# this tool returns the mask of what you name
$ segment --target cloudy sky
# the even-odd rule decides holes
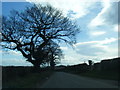
[[[61,49],[62,49],[65,56],[64,55],[64,59],[61,60],[61,64],[66,65],[70,65],[77,64],[85,62],[87,63],[88,59],[92,59],[94,62],[98,62],[103,59],[118,57],[118,39],[119,41],[118,32],[119,21],[118,16],[118,6],[119,8],[118,2],[110,2],[110,0],[104,0],[100,2],[101,1],[90,0],[89,2],[86,0],[84,0],[84,2],[81,0],[27,0],[24,2],[7,2],[7,1],[2,3],[2,15],[8,16],[9,15],[9,11],[13,9],[19,10],[23,10],[27,4],[28,5],[29,5],[34,2],[37,4],[39,3],[44,4],[48,3],[57,8],[61,10],[62,10],[64,15],[69,17],[70,19],[75,21],[80,27],[81,34],[77,35],[77,42],[74,46],[74,48],[70,47],[70,46],[63,43],[62,42]],[[31,64],[25,61],[25,60],[20,53],[21,52],[12,51],[4,52],[0,51],[0,52],[2,56],[2,65],[31,65]]]

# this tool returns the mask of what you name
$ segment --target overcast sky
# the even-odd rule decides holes
[[[28,5],[33,2],[38,3],[44,4],[48,3],[57,8],[61,10],[62,10],[64,15],[69,17],[72,20],[76,21],[76,23],[80,26],[80,30],[81,32],[77,37],[77,42],[74,46],[74,49],[71,47],[63,43],[61,46],[61,50],[62,48],[64,55],[65,53],[64,59],[61,60],[61,64],[66,65],[70,65],[82,63],[88,61],[88,59],[92,59],[94,62],[98,62],[103,59],[118,57],[118,39],[119,41],[118,34],[118,28],[119,24],[118,19],[118,2],[110,2],[109,0],[105,0],[100,2],[98,1],[96,2],[92,0],[88,2],[89,1],[77,0],[27,0],[27,2],[15,2],[17,3],[11,2],[6,2],[2,3],[2,14],[8,16],[10,10],[15,9],[21,11],[19,10],[24,10],[25,6]],[[1,54],[2,52],[2,65],[31,65],[31,64],[25,61],[25,60],[19,52],[13,51],[4,52],[0,51]]]

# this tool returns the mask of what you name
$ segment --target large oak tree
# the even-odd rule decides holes
[[[45,52],[45,53],[42,51],[49,41],[52,40],[57,43],[61,41],[63,41],[72,45],[72,44],[76,43],[76,35],[79,31],[79,29],[77,25],[67,17],[63,15],[63,13],[57,9],[49,5],[40,5],[42,4],[36,5],[35,4],[30,7],[25,7],[27,8],[23,11],[22,12],[13,10],[11,13],[11,16],[7,17],[2,16],[2,32],[1,30],[2,36],[2,40],[1,44],[3,48],[7,48],[7,49],[20,51],[24,57],[36,67],[39,67],[43,62],[44,57],[50,52]],[[39,48],[40,53],[39,57],[35,57],[36,52],[38,49]]]

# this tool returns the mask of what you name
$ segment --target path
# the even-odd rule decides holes
[[[88,78],[84,77],[71,74],[63,72],[56,72],[47,80],[48,81],[44,83],[40,88],[118,88],[118,86],[117,85],[113,85],[109,83],[101,82],[103,81]]]

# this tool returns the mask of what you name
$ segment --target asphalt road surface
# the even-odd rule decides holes
[[[41,87],[39,88],[118,88],[118,85],[116,85],[104,82],[99,80],[88,78],[75,75],[63,72],[55,72]]]

